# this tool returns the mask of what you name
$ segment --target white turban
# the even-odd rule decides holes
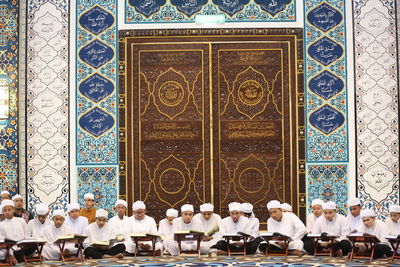
[[[249,203],[243,203],[242,202],[241,207],[242,212],[247,213],[252,213],[253,211],[253,205]]]
[[[400,206],[398,205],[390,205],[389,208],[389,212],[392,213],[400,213]]]
[[[121,199],[118,199],[115,203],[115,207],[119,206],[117,205],[122,205],[126,207],[124,208],[128,208],[128,205],[126,201]]]
[[[348,207],[350,207],[354,206],[361,205],[361,203],[360,199],[356,198],[352,199],[351,199],[348,201],[347,202]]]
[[[188,211],[194,212],[194,210],[193,205],[189,204],[184,204],[181,208],[181,212]]]
[[[94,197],[94,194],[90,193],[86,193],[84,196],[84,200],[90,199],[92,200],[96,199]]]
[[[138,201],[134,202],[132,206],[132,210],[135,211],[141,209],[146,209],[146,206],[144,202],[142,201]]]
[[[68,213],[74,210],[80,210],[80,205],[78,203],[75,202],[67,204],[67,213]]]
[[[166,211],[166,216],[169,217],[178,217],[179,213],[178,215],[178,210],[171,208]]]
[[[272,200],[268,202],[267,205],[267,209],[269,210],[273,208],[281,208],[281,205],[279,201],[275,200]]]
[[[66,215],[64,211],[65,210],[60,209],[57,209],[53,211],[52,215],[53,217],[60,216],[64,217],[65,219]]]
[[[325,203],[320,199],[316,199],[312,200],[312,202],[311,207],[312,205],[312,207],[316,205],[321,205],[321,206]]]
[[[336,210],[337,207],[336,206],[335,202],[330,201],[328,202],[327,202],[323,204],[322,205],[323,210]]]
[[[367,210],[362,210],[361,213],[361,218],[370,217],[376,217],[376,215],[374,211],[369,209],[365,209]]]
[[[11,196],[9,192],[7,190],[3,190],[3,192],[2,190],[0,195],[6,194],[10,196]]]
[[[213,212],[214,210],[214,206],[210,203],[206,203],[201,205],[200,206],[200,212]]]
[[[241,204],[237,202],[233,202],[228,205],[229,211],[229,212],[236,211],[241,211]]]
[[[95,217],[97,218],[101,217],[108,218],[108,212],[104,209],[100,209],[96,210],[96,212]]]
[[[23,197],[21,195],[17,194],[18,195],[14,195],[12,198],[13,201],[17,199],[23,199]]]
[[[291,205],[287,203],[283,203],[282,205],[281,203],[281,209],[286,210],[290,212],[292,212],[292,206]]]
[[[45,203],[41,203],[37,204],[35,208],[37,216],[38,215],[47,215],[49,212],[49,208],[47,204]]]
[[[7,206],[11,206],[14,207],[14,202],[11,200],[5,199],[7,200],[3,200],[1,204],[3,209],[5,207]]]

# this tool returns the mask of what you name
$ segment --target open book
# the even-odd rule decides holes
[[[130,234],[131,239],[133,237],[152,237],[161,238],[161,236],[156,234],[146,233],[132,233],[134,234]]]
[[[45,238],[37,237],[31,237],[33,238],[29,238],[17,241],[17,244],[25,244],[30,243],[43,242],[47,242],[43,239]]]
[[[54,243],[57,243],[65,240],[69,240],[73,239],[78,238],[86,239],[87,237],[86,235],[72,234],[74,235],[59,236]]]
[[[193,230],[184,230],[180,231],[175,231],[174,234],[200,234],[204,235],[205,233],[201,231]]]
[[[223,235],[223,237],[228,236],[234,236],[249,237],[252,235],[242,232],[238,231],[240,232],[234,233],[227,233]]]
[[[218,232],[219,231],[219,227],[218,225],[216,226],[209,231],[204,234],[207,236],[211,236]]]
[[[111,239],[107,241],[96,241],[90,244],[90,246],[94,247],[98,249],[105,250],[112,248],[115,244],[120,242],[122,241],[116,238],[115,239]]]

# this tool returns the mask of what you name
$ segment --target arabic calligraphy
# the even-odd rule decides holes
[[[326,3],[322,3],[310,11],[307,15],[307,19],[309,22],[311,24],[317,28],[324,32],[328,32],[330,30],[334,28],[342,22],[343,18],[342,14],[337,10],[331,6]]]
[[[236,13],[244,9],[244,6],[248,4],[250,0],[241,0],[243,1],[235,0],[213,0],[213,3],[218,6],[221,10],[231,16],[232,16]]]
[[[94,34],[97,35],[111,27],[114,23],[114,18],[112,14],[106,10],[98,6],[95,6],[89,10],[80,16],[82,17],[79,18],[79,22],[82,27]]]
[[[129,0],[128,3],[135,8],[136,11],[148,18],[152,15],[156,13],[160,10],[161,6],[165,5],[166,1],[167,0]]]
[[[308,49],[308,52],[311,57],[319,62],[324,65],[327,66],[338,60],[343,54],[343,48],[337,43],[331,39],[325,36],[323,37],[312,44],[310,46]]]
[[[331,98],[336,95],[344,89],[344,84],[343,80],[342,80],[334,74],[326,70],[313,77],[309,82],[309,89],[316,94],[326,100],[330,99]]]
[[[171,0],[171,4],[177,7],[178,10],[187,16],[190,17],[201,10],[203,6],[203,5],[207,4],[208,1],[206,0]]]
[[[113,49],[106,44],[96,39],[92,42],[83,47],[79,52],[79,55],[80,59],[89,65],[97,69],[109,62],[109,61],[113,59],[114,55],[114,53]]]
[[[114,86],[112,82],[106,78],[97,73],[96,73],[84,80],[79,86],[79,91],[85,96],[94,102],[97,103],[104,99],[111,94],[114,90]]]
[[[79,123],[80,127],[89,133],[96,137],[98,137],[106,132],[114,126],[115,121],[113,117],[111,115],[97,107],[96,107],[86,113],[79,119]]]
[[[272,16],[274,17],[275,16],[282,11],[286,9],[286,6],[290,4],[293,0],[255,0],[255,1],[261,8]]]
[[[277,132],[275,122],[269,121],[239,121],[235,122],[229,121],[231,122],[221,122],[222,132],[221,130],[222,136],[228,139],[244,139],[274,138],[277,136]]]
[[[312,113],[311,114],[309,118],[310,124],[320,131],[326,135],[329,135],[343,125],[345,119],[342,113],[341,113],[334,108],[326,104],[317,110]]]

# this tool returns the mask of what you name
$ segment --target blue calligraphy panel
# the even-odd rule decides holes
[[[327,104],[324,105],[311,114],[309,118],[309,121],[312,126],[319,130],[326,135],[330,134],[336,130],[344,124],[345,119],[342,113],[341,113],[334,108],[330,106]]]
[[[82,82],[79,86],[79,91],[85,96],[94,102],[97,103],[104,99],[108,96],[111,95],[114,90],[114,86],[112,82],[106,78],[102,76],[97,73],[95,73],[95,74],[89,77]]]
[[[112,60],[114,56],[114,52],[112,48],[106,44],[96,39],[92,42],[85,46],[79,51],[79,55],[80,59],[92,67],[97,69]]]
[[[270,14],[274,17],[275,16],[280,12],[286,9],[286,6],[292,2],[294,0],[255,0],[255,4],[256,3],[261,6],[262,10],[263,10]]]
[[[344,83],[342,79],[330,72],[326,70],[313,77],[309,82],[309,89],[314,93],[326,100],[327,100],[336,95],[344,89]]]
[[[172,5],[176,6],[179,11],[183,13],[187,16],[190,17],[194,14],[198,12],[202,9],[203,5],[207,4],[208,0],[170,0]]]
[[[329,5],[326,3],[322,3],[310,11],[307,15],[307,19],[309,23],[324,32],[326,32],[334,28],[342,22],[343,18],[342,14],[337,10],[333,7]]]
[[[327,66],[338,60],[343,54],[344,51],[342,47],[337,43],[331,39],[325,36],[323,37],[312,44],[310,46],[308,49],[308,54],[314,59],[320,63],[326,66]]]
[[[218,6],[221,10],[231,16],[242,10],[243,10],[244,6],[248,4],[250,0],[213,0],[213,3]]]
[[[113,117],[111,115],[97,107],[95,107],[82,116],[79,120],[79,126],[86,131],[97,138],[109,130],[114,126],[115,121]]]
[[[129,4],[135,8],[137,12],[138,12],[148,18],[151,15],[156,13],[160,10],[161,6],[165,5],[166,1],[167,0],[128,0]]]
[[[106,30],[111,27],[114,23],[115,20],[112,14],[106,10],[98,6],[94,6],[93,8],[82,14],[79,20],[80,25],[87,30],[96,35]]]

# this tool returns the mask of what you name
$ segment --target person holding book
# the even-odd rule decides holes
[[[28,222],[28,235],[29,237],[33,237],[44,238],[44,231],[48,226],[52,224],[50,220],[48,219],[49,209],[48,205],[45,203],[40,203],[36,205],[35,209],[36,213],[36,217]]]
[[[95,203],[94,198],[94,194],[90,193],[86,193],[84,196],[84,200],[85,208],[82,208],[80,211],[80,215],[87,218],[88,219],[88,223],[90,224],[94,222],[95,222],[96,218],[95,216],[96,212],[96,208],[94,208]]]
[[[281,206],[282,213],[283,212],[293,212],[292,206],[290,204],[286,203],[282,203]]]
[[[173,220],[177,218],[178,216],[178,211],[175,209],[171,208],[166,211],[166,218],[162,219],[159,223],[159,227],[158,232],[160,234],[163,241],[166,240],[173,240],[174,238],[173,224]]]
[[[10,191],[4,190],[3,191],[2,190],[0,194],[1,196],[1,201],[6,200],[11,200],[12,198],[10,193],[8,192]]]
[[[323,213],[322,204],[325,203],[321,200],[319,199],[316,199],[312,200],[311,209],[312,207],[312,213],[311,213],[307,216],[306,221],[307,232],[310,234],[312,233],[313,227],[315,222]]]
[[[17,217],[23,218],[26,222],[27,223],[34,218],[32,213],[29,211],[24,209],[23,207],[24,205],[23,198],[21,195],[17,194],[12,197],[13,202],[14,200],[15,211],[14,216]]]
[[[57,209],[52,212],[53,222],[45,228],[44,233],[44,238],[46,242],[43,248],[42,255],[45,259],[50,260],[59,260],[61,256],[60,248],[55,242],[58,238],[62,238],[64,236],[68,236],[73,234],[72,229],[65,223],[66,217],[65,210]],[[66,243],[64,249],[64,253],[75,253],[77,250],[74,243]]]
[[[389,208],[390,217],[386,219],[385,223],[387,231],[387,233],[389,236],[393,236],[398,237],[396,236],[400,235],[400,206],[398,205],[390,205]]]
[[[348,220],[351,231],[352,232],[357,232],[361,228],[363,224],[361,216],[361,212],[362,208],[360,199],[356,198],[348,200],[347,203],[350,213],[347,214],[346,219]]]
[[[123,243],[124,243],[126,247],[128,247],[130,243],[130,219],[127,215],[126,217],[126,213],[128,206],[128,205],[126,201],[121,199],[118,199],[115,204],[113,208],[117,211],[117,215],[113,216],[108,222],[108,223],[112,228],[116,234],[120,236],[124,236],[124,240]]]
[[[213,237],[218,236],[218,234],[221,222],[221,217],[217,214],[214,213],[214,206],[210,203],[206,203],[201,205],[200,206],[200,213],[199,213],[195,215],[194,214],[193,221],[201,225],[201,229],[200,230],[205,233],[205,236],[203,237],[203,241],[208,242],[208,243],[210,247],[214,245],[219,241]]]
[[[188,204],[184,204],[181,208],[181,217],[174,219],[173,224],[173,229],[174,233],[185,233],[190,234],[190,230],[191,231],[201,232],[202,226],[198,221],[194,221],[193,218],[194,214],[194,210],[193,205]],[[179,250],[177,241],[173,240],[165,240],[164,245],[165,249],[173,256],[177,256],[179,254]],[[195,250],[197,247],[197,243],[194,239],[193,241],[181,241],[181,247],[182,251],[189,250]],[[208,242],[200,241],[200,254],[207,254],[210,248]]]
[[[291,254],[299,256],[303,255],[303,247],[304,245],[302,239],[307,234],[307,230],[305,226],[301,220],[297,216],[291,212],[282,212],[282,206],[277,200],[273,200],[267,203],[267,207],[270,217],[267,222],[267,228],[268,232],[282,234],[292,239],[289,243],[289,250]],[[265,252],[268,244],[264,241],[259,245],[259,250]],[[283,248],[284,242],[282,241],[277,241],[272,244],[278,248]]]
[[[350,227],[347,219],[342,215],[337,213],[337,208],[335,203],[330,201],[322,205],[323,211],[323,216],[321,216],[316,220],[314,224],[312,233],[313,235],[326,233],[328,235],[337,237],[334,244],[333,249],[336,256],[345,256],[351,251],[352,247],[351,243],[346,236],[350,234]],[[319,245],[324,248],[328,247],[330,243],[320,243]]]
[[[83,216],[80,216],[80,211],[81,209],[79,204],[75,202],[67,204],[67,211],[68,215],[65,220],[65,224],[71,229],[73,234],[77,234],[82,235],[86,232],[86,228],[88,227],[89,223],[87,218]]]
[[[145,234],[158,235],[157,226],[155,220],[151,217],[146,215],[146,204],[142,201],[135,201],[132,206],[133,214],[130,218],[129,227],[129,234]],[[139,245],[139,250],[148,250],[152,249],[152,241],[143,241],[138,243]],[[130,253],[134,253],[136,244],[133,241],[129,241],[129,244],[126,250]],[[156,255],[161,255],[162,247],[162,243],[159,241],[157,241],[155,247]]]
[[[83,245],[85,249],[84,252],[85,257],[95,259],[99,259],[106,255],[119,258],[123,258],[123,254],[125,251],[126,246],[122,243],[119,243],[120,240],[117,240],[117,235],[114,231],[112,227],[107,223],[108,213],[107,211],[103,209],[96,210],[95,218],[96,217],[95,222],[90,224],[87,229],[86,232],[87,237],[84,242]]]
[[[260,224],[259,219],[255,217],[255,215],[253,211],[253,205],[249,203],[241,203],[241,208],[243,215],[244,216],[249,219],[248,226],[249,230],[249,234],[254,238],[257,238],[259,235],[259,228]]]

